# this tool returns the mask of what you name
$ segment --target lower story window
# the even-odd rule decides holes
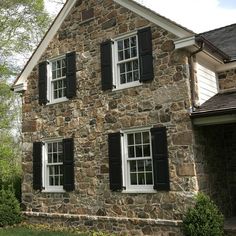
[[[122,156],[124,169],[123,174],[124,183],[127,190],[134,190],[138,189],[147,190],[153,190],[153,168],[151,138],[150,130],[136,130],[132,131],[124,132],[123,141],[123,154]]]

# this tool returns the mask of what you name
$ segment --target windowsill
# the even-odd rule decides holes
[[[69,101],[69,99],[68,98],[65,98],[61,99],[55,100],[46,104],[47,105],[52,105],[64,102]]]
[[[139,82],[137,83],[132,83],[123,85],[116,88],[112,89],[112,91],[116,91],[130,88],[137,87],[142,85],[143,84]]]
[[[147,188],[147,190],[133,189],[131,190],[124,190],[121,192],[126,194],[127,193],[156,193],[158,192],[153,189],[148,190]]]
[[[44,193],[63,193],[67,192],[63,189],[45,189],[41,191]]]

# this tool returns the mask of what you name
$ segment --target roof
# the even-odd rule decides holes
[[[218,48],[229,56],[230,56],[231,60],[235,60],[236,58],[236,42],[235,44],[236,38],[236,24],[232,24],[227,26],[216,29],[199,34],[201,36],[202,36],[209,41]]]
[[[236,112],[236,91],[229,91],[231,92],[219,93],[212,97],[204,103],[198,108],[193,112],[191,113],[191,117],[204,117],[214,115],[218,115]]]
[[[14,82],[13,87],[15,91],[20,92],[27,89],[25,83],[27,78],[30,74],[33,69],[40,59],[42,55],[46,49],[48,45],[55,35],[63,22],[68,15],[75,4],[77,0],[68,0],[54,21],[42,40],[28,61],[18,77]],[[144,18],[148,20],[172,33],[178,37],[188,37],[195,34],[193,32],[182,26],[162,16],[148,8],[132,0],[112,0],[115,2],[139,15]]]

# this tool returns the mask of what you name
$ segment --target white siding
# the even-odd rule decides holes
[[[198,93],[200,106],[202,104],[206,101],[213,96],[218,93],[218,85],[216,73],[212,70],[198,63],[197,64],[197,71],[198,89]]]

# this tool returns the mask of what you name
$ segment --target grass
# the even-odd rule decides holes
[[[88,234],[84,233],[78,233],[60,232],[61,231],[56,232],[45,230],[30,229],[23,227],[15,227],[13,228],[4,228],[0,229],[0,236],[77,236],[75,235],[84,236],[88,236]]]

